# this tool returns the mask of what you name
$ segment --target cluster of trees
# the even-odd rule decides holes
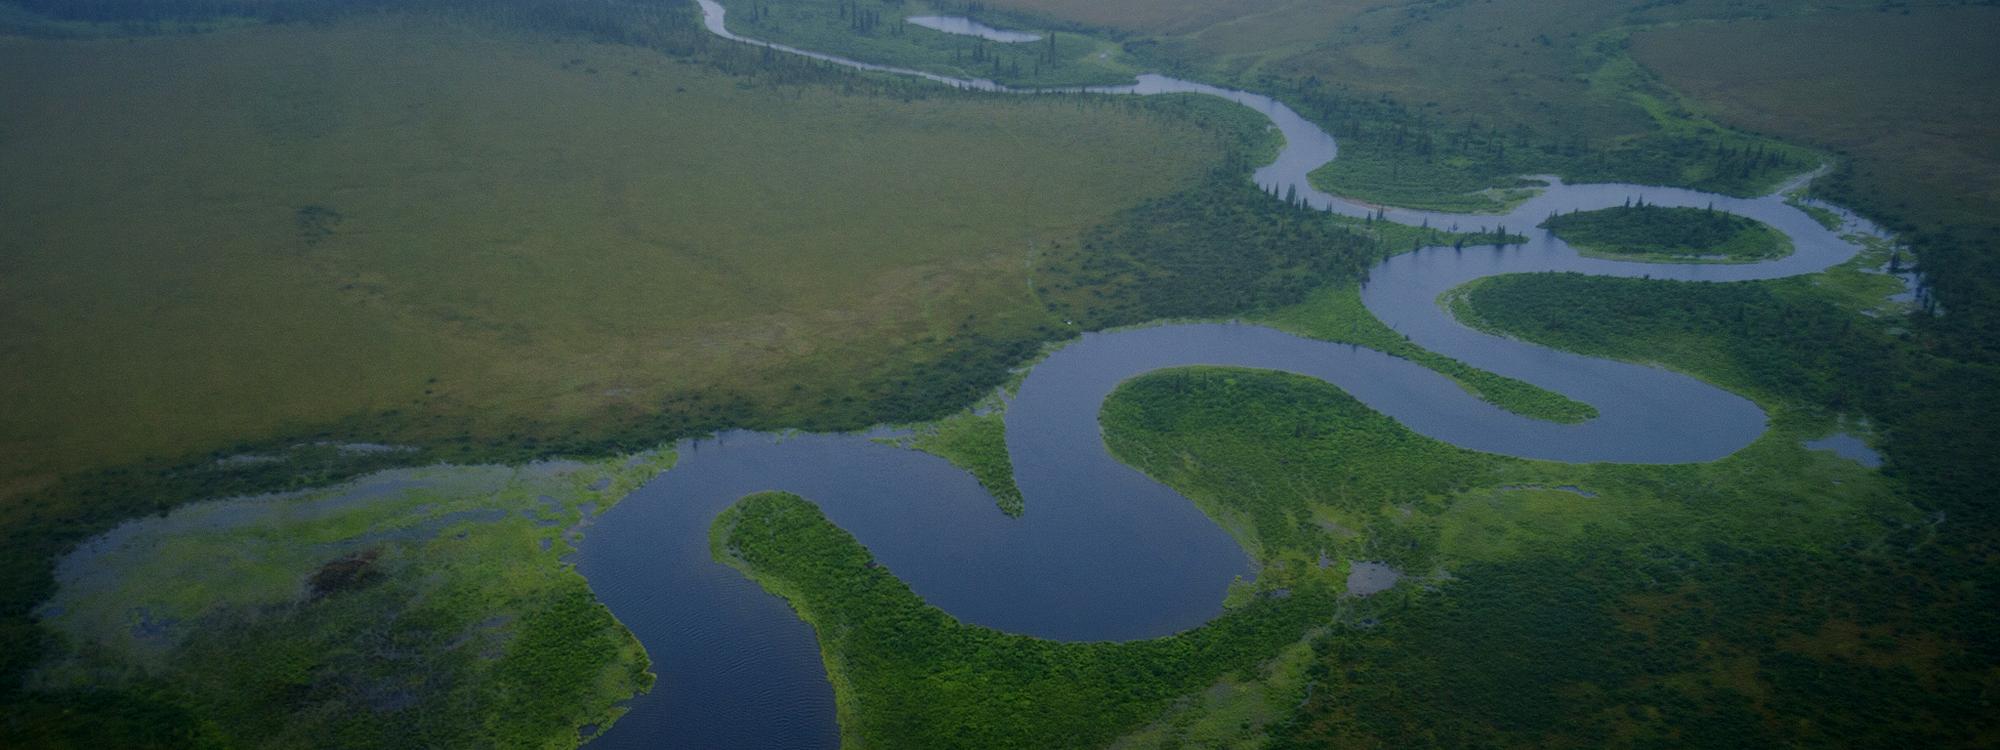
[[[1492,558],[1452,547],[1450,584],[1378,595],[1348,617],[1370,627],[1337,626],[1318,641],[1305,704],[1274,731],[1274,747],[1607,745],[1636,741],[1702,747],[1831,743],[1889,747],[1970,745],[1992,725],[1977,709],[1995,653],[1996,610],[1963,582],[1992,580],[1990,499],[2000,488],[1984,468],[1998,446],[1992,430],[1953,422],[1989,423],[2000,382],[1989,370],[1953,365],[1860,317],[1805,279],[1753,284],[1685,284],[1567,275],[1519,275],[1486,280],[1468,295],[1482,316],[1525,338],[1591,354],[1668,362],[1792,411],[1868,414],[1887,443],[1889,468],[1929,520],[1883,516],[1878,527],[1843,529],[1838,551],[1764,524],[1746,509],[1823,503],[1824,484],[1800,481],[1781,446],[1716,465],[1677,467],[1572,467],[1619,510],[1619,523],[1548,538],[1504,523],[1475,523],[1481,544],[1507,551]],[[1324,547],[1422,572],[1438,559],[1442,531],[1459,490],[1510,483],[1537,465],[1442,446],[1414,435],[1323,384],[1284,374],[1217,369],[1153,373],[1122,386],[1105,407],[1106,441],[1120,458],[1181,489],[1219,519],[1254,529],[1254,547],[1267,562]],[[1361,541],[1326,533],[1315,507],[1360,519]],[[1918,644],[1949,644],[1933,659]]]
[[[1276,200],[1247,182],[1241,172],[1219,171],[1194,190],[1151,201],[1120,216],[1114,223],[1088,233],[1077,252],[1054,263],[1044,296],[1054,311],[1088,330],[1164,318],[1220,316],[1274,308],[1299,301],[1308,293],[1333,281],[1356,278],[1383,253],[1380,243],[1317,212]]]
[[[1922,552],[1888,561],[1911,597],[1922,597],[1925,628],[1964,645],[1969,664],[2000,663],[2000,610],[1983,596],[1966,599],[1946,592],[1958,581],[1992,581],[1999,577],[1992,562],[2000,511],[1990,500],[2000,494],[2000,480],[1990,469],[2000,447],[2000,365],[1980,359],[1989,342],[1967,341],[1978,329],[1936,326],[1923,314],[1898,323],[1909,329],[1892,333],[1819,296],[1809,278],[1756,284],[1675,284],[1595,277],[1515,276],[1487,280],[1470,295],[1484,320],[1531,339],[1572,350],[1632,358],[1685,358],[1700,372],[1729,386],[1791,399],[1840,413],[1866,415],[1883,441],[1887,473],[1904,481],[1918,507],[1949,523],[1905,530]],[[1891,599],[1886,606],[1913,608],[1911,603]]]
[[[952,48],[952,63],[961,65],[967,63],[989,67],[989,72],[996,76],[1004,73],[1018,78],[1024,74],[1020,53],[1025,46],[1018,44],[997,44],[990,46],[983,38],[966,42],[959,42]],[[1063,66],[1065,62],[1058,46],[1057,35],[1051,31],[1041,43],[1034,45],[1032,54],[1028,56],[1032,67],[1030,72],[1038,78],[1045,67],[1052,69]],[[995,49],[1006,50],[1008,54],[1003,54]]]
[[[1924,195],[1883,189],[1881,180],[1872,180],[1852,163],[1843,163],[1840,168],[1814,182],[1813,190],[1819,196],[1854,209],[1898,234],[1923,268],[1928,293],[1947,314],[1916,316],[1909,322],[1928,348],[1944,357],[1969,364],[2000,366],[2000,214],[1972,215],[1926,204],[1941,203],[1964,205],[1964,196],[1951,194],[1952,186],[1941,182],[1936,184],[1937,194]]]
[[[1561,349],[1624,359],[1657,360],[1663,351],[1678,351],[1694,361],[1682,363],[1734,387],[1810,404],[1837,412],[1877,414],[1916,395],[1909,390],[1921,357],[1881,335],[1874,327],[1838,305],[1797,291],[1804,283],[1790,280],[1779,284],[1694,284],[1560,274],[1500,276],[1478,282],[1464,297],[1484,324]]]
[[[881,15],[879,11],[863,8],[857,0],[841,0],[838,4],[839,17],[847,21],[849,30],[861,34],[871,34],[881,26]],[[899,33],[903,25],[899,18],[897,25],[891,28],[892,33]]]
[[[1101,417],[1108,448],[1123,461],[1187,493],[1213,517],[1245,521],[1255,537],[1247,545],[1265,564],[1284,555],[1338,549],[1341,542],[1315,522],[1317,507],[1365,517],[1392,504],[1426,504],[1433,498],[1491,480],[1495,459],[1416,435],[1331,386],[1303,376],[1219,368],[1185,368],[1149,374],[1122,385],[1105,404]],[[1383,543],[1370,556],[1410,570],[1429,570],[1434,545]],[[1372,530],[1371,536],[1398,536],[1387,527]]]
[[[1346,193],[1398,205],[1445,210],[1495,210],[1500,202],[1475,194],[1490,187],[1516,187],[1519,175],[1556,174],[1571,182],[1626,182],[1683,186],[1736,195],[1755,194],[1779,177],[1795,174],[1813,166],[1795,153],[1721,135],[1696,135],[1656,132],[1638,137],[1598,142],[1557,130],[1543,131],[1524,125],[1503,128],[1483,126],[1476,121],[1449,122],[1414,112],[1386,96],[1361,97],[1310,76],[1299,78],[1265,75],[1254,82],[1257,90],[1273,93],[1340,139],[1341,157],[1315,178]]]
[[[1106,66],[1079,63],[1096,49],[1096,41],[1079,34],[1047,34],[1039,42],[1003,43],[921,29],[913,30],[901,17],[904,11],[897,0],[796,0],[778,5],[738,3],[730,0],[731,18],[745,34],[762,39],[876,63],[965,77],[982,77],[1023,86],[1128,83],[1129,75]],[[1002,25],[1019,25],[1029,20],[1012,17],[992,19]],[[938,13],[957,10],[948,4],[932,6]],[[1037,27],[1046,25],[1038,19],[1031,22]]]
[[[717,519],[714,535],[726,560],[783,597],[814,627],[830,663],[840,664],[837,701],[854,710],[844,713],[844,744],[875,747],[972,748],[1088,747],[1105,744],[1129,728],[1158,716],[1175,699],[1206,687],[1225,674],[1250,670],[1299,636],[1332,607],[1333,593],[1323,587],[1295,586],[1287,596],[1262,596],[1200,628],[1165,638],[1125,643],[1047,641],[966,625],[922,601],[889,570],[875,564],[867,550],[830,522],[811,503],[790,494],[771,493],[747,497]]]
[[[1279,727],[1270,746],[1281,749],[1362,746],[1534,747],[1659,746],[1714,748],[1810,745],[1854,747],[1975,746],[1979,741],[1965,732],[1974,717],[1957,713],[1978,695],[1977,683],[1878,665],[1906,645],[1885,634],[1918,625],[1880,607],[1908,600],[1881,560],[1853,560],[1837,554],[1715,543],[1702,550],[1633,549],[1585,539],[1568,550],[1540,550],[1517,559],[1459,566],[1449,596],[1415,597],[1373,629],[1339,629],[1316,644],[1315,688],[1297,716]],[[1860,658],[1824,658],[1806,647],[1829,622],[1852,623],[1865,631]]]
[[[1716,255],[1745,260],[1775,257],[1789,250],[1789,242],[1783,235],[1755,220],[1711,209],[1649,206],[1641,199],[1636,204],[1628,200],[1626,206],[1554,215],[1540,225],[1581,249],[1611,253],[1673,255]]]

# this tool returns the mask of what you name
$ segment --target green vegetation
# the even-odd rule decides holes
[[[1177,486],[1246,539],[1267,563],[1293,568],[1317,559],[1387,559],[1416,572],[1443,567],[1451,576],[1433,590],[1402,588],[1354,606],[1330,633],[1317,638],[1302,709],[1277,727],[1270,746],[1421,745],[1543,746],[1799,744],[1976,746],[1995,726],[1976,706],[1992,683],[1994,608],[1980,581],[1992,581],[1988,461],[1997,447],[1988,424],[2000,378],[1987,367],[1940,356],[1894,318],[1868,319],[1894,282],[1858,269],[1883,263],[1882,247],[1839,269],[1815,276],[1752,284],[1688,284],[1560,275],[1509,276],[1480,281],[1458,298],[1473,322],[1567,350],[1675,366],[1754,397],[1772,413],[1774,430],[1735,457],[1700,466],[1563,466],[1466,453],[1418,439],[1321,383],[1270,373],[1208,369],[1158,373],[1128,384],[1105,408],[1107,440],[1120,457]],[[1841,423],[1865,425],[1890,462],[1882,474],[1798,446]],[[1226,708],[1194,706],[1172,726],[1211,726]],[[1547,488],[1588,490],[1590,498]]]
[[[1271,726],[1290,717],[1310,693],[1308,674],[1317,657],[1309,641],[1292,644],[1253,673],[1225,675],[1206,690],[1180,698],[1159,720],[1108,745],[1113,750],[1187,747],[1256,749],[1265,746]]]
[[[1488,400],[1547,419],[1584,419],[1589,407],[1413,348],[1361,310],[1351,279],[1371,261],[1435,233],[1299,212],[1243,186],[1242,172],[1272,145],[1234,116],[1176,100],[998,99],[888,82],[710,41],[681,3],[411,0],[410,7],[486,18],[441,26],[332,0],[16,0],[62,21],[0,8],[0,29],[46,37],[229,28],[251,21],[329,22],[105,42],[0,40],[0,322],[11,362],[0,491],[6,547],[0,676],[34,671],[36,693],[8,692],[3,745],[566,744],[645,682],[643,656],[557,559],[586,497],[605,502],[646,470],[593,466],[560,481],[523,470],[448,470],[480,489],[417,490],[321,517],[283,512],[339,491],[297,496],[237,527],[182,528],[228,503],[169,510],[188,499],[324,483],[388,465],[605,451],[724,426],[836,428],[946,414],[992,389],[1012,366],[1080,326],[1252,314],[1309,335],[1376,346],[1446,372]],[[885,25],[894,5],[813,1],[736,14],[862,58],[1050,81],[1142,66],[1274,93],[1342,137],[1343,160],[1316,178],[1363,199],[1491,211],[1521,197],[1521,174],[1679,184],[1745,195],[1820,161],[1818,154],[1715,122],[1845,151],[1841,169],[1814,190],[1905,229],[1949,314],[1877,319],[1886,278],[1849,269],[1776,283],[1710,286],[1548,276],[1489,279],[1453,300],[1472,323],[1587,353],[1664,363],[1749,394],[1772,412],[1774,430],[1738,455],[1703,467],[1561,466],[1469,453],[1417,437],[1324,384],[1272,373],[1203,369],[1158,373],[1122,386],[1102,415],[1113,452],[1193,497],[1267,566],[1218,622],[1173,638],[1130,644],[1052,644],[963,625],[927,606],[797,497],[754,496],[717,521],[716,552],[791,601],[819,633],[851,743],[929,747],[1129,742],[1292,746],[1983,745],[1994,736],[1993,480],[1998,253],[1988,159],[1992,9],[1883,6],[1888,12],[1785,16],[1805,3],[1402,2],[993,0],[1006,10],[1123,28],[1088,38],[1066,23],[1047,57]],[[124,518],[159,512],[96,579],[66,568],[62,603],[37,626],[27,609],[49,593],[49,555]],[[996,419],[941,423],[937,445],[996,487]],[[1421,581],[1366,599],[1334,599],[1346,560],[1385,560]],[[1798,444],[1858,424],[1889,457],[1881,473]],[[528,40],[495,27],[540,28],[634,47]],[[320,442],[351,437],[415,444],[412,451],[353,451]],[[618,477],[601,495],[572,484],[593,473]]]
[[[1528,274],[1487,278],[1473,283],[1460,297],[1467,323],[1583,354],[1653,363],[1672,363],[1695,371],[1725,387],[1759,396],[1821,405],[1836,412],[1880,412],[1890,394],[1911,387],[1910,362],[1898,361],[1899,352],[1880,330],[1829,300],[1808,281],[1792,280],[1754,284],[1698,284],[1580,276],[1571,274]],[[1742,334],[1718,337],[1714,330],[1789,331],[1789,336]],[[1548,312],[1562,306],[1575,312],[1573,318],[1557,319]]]
[[[1050,308],[1085,331],[1166,318],[1212,317],[1273,308],[1295,302],[1329,281],[1354,278],[1384,253],[1377,241],[1317,211],[1286,206],[1243,180],[1240,174],[1217,172],[1200,189],[1149,201],[1112,223],[1086,234],[1077,253],[1062,262],[1048,264],[1056,280],[1037,285]]]
[[[1787,204],[1799,209],[1809,215],[1818,223],[1830,231],[1839,231],[1845,225],[1845,221],[1840,214],[1832,210],[1798,198],[1794,196],[1787,199]]]
[[[1265,568],[1313,568],[1322,554],[1347,547],[1338,528],[1355,529],[1390,542],[1355,559],[1386,560],[1405,570],[1428,572],[1435,562],[1427,557],[1413,557],[1399,526],[1385,520],[1376,529],[1373,517],[1389,507],[1443,496],[1468,487],[1467,475],[1480,479],[1491,459],[1413,434],[1334,389],[1302,376],[1222,368],[1188,368],[1149,374],[1125,383],[1106,401],[1101,417],[1108,446],[1119,459],[1180,490],[1233,533]],[[1246,439],[1218,442],[1216,432],[1253,431],[1259,436],[1291,435],[1291,440],[1260,443]]]
[[[1462,644],[1518,622],[1523,662],[1510,669],[1483,667],[1465,672],[1591,684],[1563,692],[1596,699],[1616,680],[1648,693],[1667,688],[1708,694],[1700,725],[1668,724],[1662,715],[1608,713],[1565,732],[1584,745],[1610,737],[1658,736],[1686,746],[1818,742],[1852,745],[1976,745],[1992,725],[1967,703],[1991,685],[1993,610],[1988,595],[1961,588],[1956,581],[1990,581],[1991,480],[1981,468],[1995,448],[1991,431],[1968,425],[1991,420],[1993,374],[1988,367],[1948,359],[1840,306],[1839,279],[1812,278],[1757,284],[1705,285],[1537,275],[1488,279],[1466,295],[1483,320],[1532,339],[1589,353],[1680,364],[1730,387],[1812,408],[1869,415],[1898,485],[1925,515],[1926,523],[1894,522],[1836,548],[1771,549],[1712,544],[1698,551],[1606,548],[1602,539],[1531,566],[1505,565],[1456,573],[1463,581],[1486,575],[1489,595],[1552,578],[1562,582],[1563,598],[1468,605],[1439,600],[1379,631],[1347,639],[1333,657],[1363,684],[1329,692],[1296,737],[1309,744],[1355,738],[1334,717],[1354,717],[1372,733],[1418,733],[1452,745],[1488,736],[1468,724],[1500,720],[1516,742],[1550,745],[1551,737],[1525,738],[1520,718],[1531,706],[1462,694],[1425,706],[1387,678],[1432,662],[1464,671]],[[1545,635],[1559,616],[1575,624],[1554,642]],[[1647,676],[1632,669],[1646,663],[1685,665]],[[1591,706],[1565,702],[1570,717],[1592,716]],[[1610,616],[1579,619],[1573,613],[1594,608]],[[1634,702],[1661,704],[1641,691]]]
[[[1036,285],[1044,302],[1070,325],[1089,330],[1178,318],[1204,318],[1264,313],[1299,303],[1326,285],[1357,279],[1368,266],[1389,255],[1422,246],[1508,244],[1525,241],[1502,226],[1460,232],[1398,225],[1372,217],[1356,220],[1310,209],[1295,196],[1266,194],[1243,178],[1256,162],[1269,158],[1276,138],[1252,110],[1202,97],[1170,97],[1162,104],[1177,111],[1200,112],[1202,107],[1222,107],[1223,111],[1203,114],[1237,139],[1229,161],[1192,189],[1150,200],[1087,232],[1073,253],[1059,244],[1047,269],[1053,278]]]
[[[1857,564],[1838,554],[1722,544],[1688,548],[1621,549],[1583,537],[1565,549],[1548,549],[1529,559],[1463,565],[1447,596],[1416,597],[1373,629],[1346,629],[1321,642],[1320,681],[1295,722],[1281,730],[1268,747],[1293,748],[1386,744],[1512,747],[1582,747],[1636,745],[1715,748],[1783,745],[1976,747],[1992,722],[1974,709],[1979,688],[1954,662],[1968,656],[1928,634],[1929,626],[1904,609],[1920,596],[1894,588],[1897,572],[1877,561]]]
[[[1464,212],[1498,212],[1526,195],[1523,176],[1555,174],[1569,181],[1613,181],[1679,185],[1739,195],[1762,193],[1822,160],[1811,151],[1717,125],[1633,62],[1626,52],[1629,31],[1689,21],[1875,5],[1857,0],[1841,3],[1776,2],[1750,8],[1720,0],[1665,3],[1522,0],[1470,3],[1286,0],[1139,2],[1124,0],[990,0],[986,5],[1012,12],[1105,28],[1141,66],[1276,95],[1341,139],[1341,158],[1313,175],[1322,188],[1372,202]]]
[[[2000,155],[1990,145],[2000,139],[2000,102],[1985,94],[2000,71],[2000,49],[1987,32],[2000,22],[2000,8],[1939,3],[1867,4],[1864,12],[1832,13],[1663,29],[1634,37],[1633,56],[1728,123],[1829,148],[1843,155],[1835,171],[1811,185],[1812,194],[1855,210],[1897,232],[1924,271],[1928,296],[1948,314],[1913,318],[1911,324],[1933,352],[1965,362],[2000,363]]]
[[[1627,735],[1702,746],[1754,737],[1771,744],[1822,736],[1820,726],[1864,729],[1865,736],[1923,741],[1964,737],[1979,674],[1970,646],[1984,616],[1968,601],[1912,612],[1911,600],[1936,595],[1901,591],[1896,558],[1928,534],[1920,512],[1899,497],[1899,483],[1848,462],[1801,449],[1798,441],[1826,429],[1825,418],[1790,406],[1775,413],[1778,428],[1747,450],[1714,465],[1670,467],[1545,465],[1462,451],[1412,435],[1326,385],[1286,374],[1216,369],[1158,373],[1131,383],[1105,407],[1106,436],[1119,456],[1180,487],[1232,528],[1245,529],[1266,565],[1293,571],[1326,559],[1385,559],[1410,572],[1449,571],[1449,580],[1398,589],[1352,605],[1329,634],[1316,639],[1303,710],[1279,724],[1276,745],[1602,745]],[[1873,700],[1896,707],[1898,721],[1854,728]],[[1746,702],[1764,712],[1746,734],[1698,735],[1711,721],[1741,733]],[[1839,669],[1857,690],[1829,689],[1812,675]],[[1844,601],[1829,621],[1818,603],[1829,597]],[[1193,727],[1212,714],[1191,708],[1182,720]],[[1546,488],[1567,485],[1585,488],[1592,498]],[[1942,629],[1928,618],[1952,617]]]
[[[164,715],[216,714],[220,693],[144,700],[151,683],[48,697],[17,692],[18,678],[63,645],[30,612],[54,592],[53,558],[122,520],[205,498],[322,485],[386,467],[611,454],[728,426],[835,429],[945,414],[989,391],[1046,340],[1068,336],[1034,295],[1035,263],[1132,202],[1189,185],[1243,144],[1240,115],[1210,119],[1225,109],[1165,101],[981,96],[862,78],[725,47],[677,63],[641,49],[524,36],[493,25],[376,14],[363,19],[100,41],[1,38],[0,183],[8,273],[0,275],[0,345],[14,354],[1,475],[1,666],[13,732],[41,738],[100,729],[123,744]],[[332,648],[355,618],[321,614],[291,623],[295,639]],[[349,453],[327,441],[393,441],[412,450]],[[492,6],[496,24],[529,25],[541,17]],[[242,671],[217,660],[213,690]],[[988,206],[987,190],[1037,197]],[[498,118],[525,97],[548,105]],[[369,589],[388,599],[413,594],[401,585]],[[410,572],[444,558],[404,555]],[[971,147],[1026,136],[1014,148]],[[641,42],[674,50],[672,35]],[[88,169],[63,155],[92,153]]]
[[[1341,138],[1341,158],[1312,173],[1313,182],[1323,189],[1361,199],[1409,207],[1458,212],[1500,213],[1533,195],[1536,182],[1521,175],[1554,174],[1570,182],[1622,182],[1675,185],[1734,195],[1755,195],[1816,164],[1812,153],[1688,121],[1679,110],[1645,107],[1655,120],[1636,135],[1596,144],[1553,123],[1524,124],[1506,129],[1481,125],[1475,120],[1453,125],[1389,100],[1366,101],[1308,79],[1288,94],[1311,109],[1303,111]],[[1606,73],[1602,98],[1625,96],[1651,106],[1641,82]],[[1609,51],[1605,68],[1616,71],[1628,65]]]
[[[1006,445],[1004,414],[996,411],[987,413],[967,412],[952,416],[920,429],[917,435],[908,441],[908,447],[935,454],[970,472],[993,497],[998,507],[1010,516],[1020,516],[1025,510],[1023,498],[1014,480],[1012,462]]]
[[[962,10],[945,3],[868,0],[793,0],[775,3],[752,0],[724,0],[730,31],[748,37],[879,64],[922,70],[955,77],[992,80],[1015,86],[1061,86],[1130,83],[1139,71],[1127,65],[1117,45],[1083,34],[1025,28],[1043,35],[1037,42],[1003,43],[933,30],[903,21],[909,16],[959,14]]]
[[[893,748],[1086,747],[1111,741],[1121,729],[1150,720],[1179,696],[1199,689],[1227,673],[1250,670],[1291,642],[1331,606],[1332,592],[1323,579],[1299,579],[1283,596],[1260,596],[1201,628],[1165,638],[1127,643],[1063,643],[1030,638],[963,624],[920,600],[890,571],[874,563],[868,551],[806,501],[789,494],[769,493],[746,497],[718,518],[710,534],[715,554],[787,601],[815,630],[833,680],[844,745]]]
[[[1451,377],[1468,391],[1496,405],[1522,415],[1555,422],[1576,423],[1596,417],[1596,408],[1524,382],[1483,371],[1417,346],[1376,319],[1362,304],[1358,284],[1335,284],[1313,292],[1305,301],[1256,318],[1256,322],[1314,338],[1361,345],[1413,361]]]
[[[1240,174],[1274,145],[1252,112],[1189,97],[1150,99],[988,97],[875,81],[722,47],[680,64],[633,49],[525,38],[502,29],[390,15],[304,26],[252,26],[211,35],[88,41],[0,39],[12,119],[0,127],[8,176],[38,186],[10,203],[6,315],[22,362],[13,405],[6,480],[6,542],[5,674],[23,674],[55,643],[28,615],[53,589],[53,556],[125,518],[228,494],[321,485],[388,466],[605,454],[728,426],[837,429],[945,413],[988,391],[1047,340],[1068,336],[1037,295],[1051,286],[1084,301],[1100,295],[1068,278],[1086,225],[1099,236],[1142,237],[1118,223],[1149,221],[1147,212],[1091,213],[1170,190],[1235,191],[1240,223],[1256,221]],[[1277,254],[1334,280],[1416,234],[1296,212],[1299,238]],[[64,706],[109,700],[106,717],[141,717],[143,685],[119,694],[78,693],[24,712],[18,725],[49,732]],[[1247,275],[1226,280],[1277,306],[1311,288],[1299,280]],[[78,86],[106,91],[67,125],[33,116]],[[347,455],[319,441],[391,440],[414,450]],[[558,105],[507,118],[478,117],[526,94]],[[1006,155],[965,147],[1004,134],[1034,136]],[[1354,256],[1327,263],[1309,241],[1336,234]],[[1150,312],[1218,313],[1194,294]],[[992,207],[977,197],[997,188],[1038,198]],[[53,154],[89,152],[103,169],[78,170]],[[1131,295],[1136,279],[1105,280],[1108,295]],[[1230,256],[1201,251],[1202,263],[1233,268]],[[277,461],[217,461],[241,454],[271,455]],[[672,34],[642,43],[676,50]],[[1238,178],[1195,179],[1203,168]],[[540,18],[496,13],[507,24]]]
[[[38,707],[111,699],[155,706],[174,717],[113,712],[93,716],[92,736],[121,746],[174,735],[199,744],[368,747],[429,746],[571,746],[584,726],[606,727],[624,710],[617,704],[652,683],[640,645],[595,600],[583,579],[562,561],[591,517],[673,462],[671,455],[646,454],[594,464],[540,463],[519,467],[440,467],[379,473],[334,488],[195,504],[122,526],[108,541],[85,546],[65,561],[60,592],[40,613],[61,644],[29,681]],[[28,711],[9,729],[25,747],[83,741],[72,720]],[[244,455],[238,463],[276,459]]]
[[[1553,216],[1541,224],[1585,255],[1660,262],[1751,262],[1789,255],[1792,243],[1785,235],[1759,221],[1710,209],[1650,207],[1642,202],[1635,206],[1618,207]]]
[[[755,498],[716,531],[719,546],[816,625],[842,700],[849,741],[894,746],[940,744],[947,730],[962,745],[1042,744],[992,708],[1032,706],[1034,724],[1067,726],[1073,716],[1129,734],[1121,747],[1254,743],[1269,729],[1274,746],[1453,744],[1527,746],[1616,744],[1621,739],[1700,746],[1860,739],[1873,744],[1965,745],[1991,726],[1977,710],[1992,616],[1982,597],[1950,582],[1985,575],[1975,547],[1985,520],[1974,493],[1947,497],[1948,482],[1983,481],[1956,468],[1926,473],[1905,463],[1966,467],[1991,446],[1965,432],[1912,440],[1904,420],[1939,414],[1943,399],[1875,368],[1926,354],[1903,343],[1888,322],[1857,317],[1849,306],[1885,280],[1849,268],[1813,277],[1758,284],[1706,285],[1555,276],[1504,277],[1475,287],[1465,298],[1483,315],[1502,309],[1532,338],[1580,317],[1593,323],[1568,335],[1579,349],[1661,360],[1750,394],[1772,412],[1773,430],[1740,453],[1710,465],[1556,465],[1465,451],[1415,435],[1326,384],[1297,376],[1219,367],[1157,372],[1124,384],[1103,407],[1107,443],[1120,458],[1179,488],[1236,535],[1263,565],[1258,591],[1334,589],[1344,560],[1381,560],[1429,581],[1365,599],[1315,604],[1328,630],[1264,610],[1273,597],[1250,594],[1218,624],[1270,618],[1255,631],[1290,628],[1291,641],[1272,634],[1258,667],[1220,671],[1206,688],[1118,712],[1045,681],[1014,704],[1021,658],[962,644],[987,634],[923,607],[800,499]],[[1800,445],[1865,413],[1893,461],[1887,474]],[[928,698],[946,678],[988,699],[943,701],[948,730],[906,722],[919,698],[861,699],[918,683]],[[886,645],[908,642],[945,657],[919,660]],[[825,537],[833,549],[815,553],[793,542]],[[1039,661],[1036,674],[1076,674]],[[1907,407],[1904,417],[1878,417],[1876,409]],[[1970,524],[1951,531],[1939,511]],[[1103,644],[1041,644],[1052,650]],[[748,527],[751,512],[773,519]]]
[[[1890,472],[1906,482],[1922,507],[1955,519],[1930,564],[1970,564],[1990,542],[1983,531],[1992,527],[1989,479],[1983,468],[1995,449],[1989,413],[2000,396],[2000,375],[1992,365],[1958,359],[1953,348],[1933,348],[1901,319],[1874,321],[1853,315],[1852,294],[1842,288],[1859,280],[1808,277],[1755,284],[1673,284],[1615,279],[1533,275],[1485,280],[1467,295],[1481,322],[1539,342],[1589,354],[1679,364],[1734,390],[1807,403],[1838,413],[1867,415],[1881,439]],[[1977,566],[1946,575],[1939,570],[1937,581],[1992,575]],[[1727,336],[1701,331],[1736,330]]]

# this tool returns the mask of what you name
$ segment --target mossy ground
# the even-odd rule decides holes
[[[618,704],[653,683],[641,645],[596,602],[584,580],[563,560],[593,517],[673,462],[673,455],[652,453],[590,464],[551,462],[517,467],[436,467],[382,472],[327,489],[196,503],[155,518],[135,520],[69,555],[61,566],[59,594],[40,608],[41,619],[61,641],[29,683],[43,701],[107,694],[179,707],[189,718],[182,726],[95,726],[101,736],[133,738],[182,731],[189,739],[220,744],[359,747],[440,746],[564,747],[577,743],[580,726],[608,727],[623,710]],[[52,725],[13,728],[40,742],[53,741],[76,728]]]

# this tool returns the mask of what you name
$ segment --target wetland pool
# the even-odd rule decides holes
[[[964,17],[954,16],[921,15],[905,18],[908,23],[922,27],[951,34],[977,37],[991,41],[1005,43],[1022,43],[1038,41],[1044,38],[1041,34],[998,29]]]

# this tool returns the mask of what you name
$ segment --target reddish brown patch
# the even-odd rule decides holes
[[[380,548],[372,548],[327,562],[310,576],[308,583],[311,598],[316,599],[340,592],[364,588],[380,580],[384,575],[375,564],[381,553]]]

